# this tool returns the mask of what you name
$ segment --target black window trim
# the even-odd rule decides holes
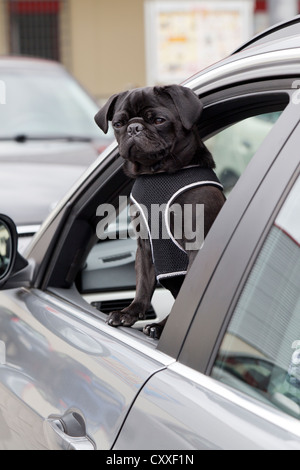
[[[236,84],[225,89],[214,92],[203,96],[200,89],[196,91],[204,106],[204,109],[199,127],[200,136],[204,139],[208,139],[221,130],[247,118],[264,113],[267,107],[267,112],[271,112],[285,109],[295,91],[292,84],[300,77],[294,76],[284,78],[264,80]],[[216,119],[216,108],[220,115],[220,119]]]

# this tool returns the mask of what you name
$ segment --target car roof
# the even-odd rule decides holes
[[[0,56],[0,69],[15,70],[21,70],[19,69],[28,70],[39,70],[48,71],[46,70],[56,71],[60,73],[65,71],[64,67],[59,63],[55,61],[44,59],[35,58],[23,56]]]
[[[232,54],[237,53],[254,46],[265,45],[269,44],[270,48],[270,50],[273,50],[277,40],[280,44],[280,40],[294,37],[295,42],[300,33],[300,15],[297,16],[287,21],[282,22],[271,27],[258,34],[245,43],[235,50]],[[274,42],[274,45],[270,44],[270,43]]]

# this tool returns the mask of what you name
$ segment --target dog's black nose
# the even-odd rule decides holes
[[[133,123],[129,125],[127,129],[127,133],[131,136],[134,136],[139,134],[144,130],[144,126],[140,123]]]

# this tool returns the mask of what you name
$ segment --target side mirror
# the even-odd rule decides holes
[[[28,285],[30,284],[31,270],[27,261],[17,252],[18,236],[16,226],[10,218],[0,213],[0,289],[9,289]]]
[[[6,282],[10,275],[13,269],[15,262],[17,251],[17,233],[15,225],[11,219],[4,215],[0,214],[0,287]]]

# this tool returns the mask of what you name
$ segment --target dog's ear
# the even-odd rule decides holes
[[[171,98],[177,110],[181,120],[182,124],[185,129],[190,130],[193,126],[199,119],[201,115],[203,110],[203,106],[197,95],[190,89],[186,87],[178,85],[169,85],[162,87],[155,87],[156,93],[167,93]]]
[[[94,118],[96,123],[105,134],[108,132],[108,125],[109,121],[111,121],[113,117],[115,108],[117,102],[123,95],[127,95],[127,91],[123,93],[117,94],[112,95],[106,103],[99,111]]]

